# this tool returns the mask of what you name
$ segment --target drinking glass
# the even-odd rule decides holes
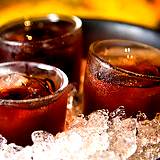
[[[126,111],[127,116],[135,116],[139,111],[143,112],[147,114],[148,118],[152,118],[158,112],[160,112],[160,51],[157,49],[147,45],[140,43],[132,41],[122,40],[116,39],[114,40],[104,40],[95,42],[90,45],[89,52],[88,60],[86,70],[84,84],[84,104],[83,113],[88,114],[99,109],[107,109],[110,111],[116,110],[115,109],[120,106],[124,106]]]
[[[55,134],[64,130],[65,122],[67,101],[70,85],[68,85],[68,79],[65,73],[59,69],[55,67],[48,65],[40,63],[20,61],[16,61],[14,62],[8,62],[0,64],[0,132],[10,143],[14,143],[25,146],[32,143],[31,138],[31,132],[38,130],[43,130]]]
[[[15,20],[4,25],[0,29],[0,62],[11,61],[32,61],[42,63],[44,63],[58,67],[66,73],[68,77],[70,82],[77,82],[79,85],[80,77],[80,73],[82,50],[82,34],[81,30],[82,22],[78,17],[74,16],[69,16],[54,14],[48,14],[50,15],[39,17],[32,17],[24,19]]]

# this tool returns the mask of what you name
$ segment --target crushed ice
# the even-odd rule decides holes
[[[158,115],[152,120],[147,120],[143,113],[144,120],[139,121],[142,117],[138,116],[138,118],[125,118],[124,108],[120,107],[115,111],[111,113],[105,110],[100,110],[93,113],[86,117],[82,115],[71,117],[67,127],[66,131],[59,133],[55,136],[51,134],[44,131],[36,131],[32,133],[31,138],[32,136],[33,145],[24,147],[18,146],[15,144],[7,144],[7,141],[4,137],[0,136],[0,160],[45,160],[43,159],[52,160],[98,160],[96,159],[105,160],[157,160],[160,156],[160,115]]]

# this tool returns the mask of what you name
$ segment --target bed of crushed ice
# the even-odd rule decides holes
[[[33,145],[31,146],[22,147],[12,143],[8,145],[6,139],[0,135],[0,160],[157,160],[160,156],[160,113],[152,120],[147,120],[144,114],[140,114],[135,118],[125,118],[124,108],[121,107],[111,113],[104,110],[97,111],[93,113],[86,117],[82,115],[70,117],[67,121],[68,121],[67,128],[65,132],[59,133],[55,136],[51,134],[44,131],[36,131],[32,133],[31,138],[32,136]]]

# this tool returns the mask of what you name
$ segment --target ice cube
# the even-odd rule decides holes
[[[137,148],[136,139],[136,121],[133,119],[126,119],[121,121],[118,116],[115,118],[114,119],[114,123],[110,126],[109,131],[109,139],[110,143],[109,150],[114,151],[115,154],[119,155],[119,156],[127,159],[128,158],[133,154],[135,153]]]
[[[13,156],[17,154],[17,153],[23,149],[23,147],[19,146],[15,145],[17,144],[12,143],[10,144],[6,145],[8,144],[3,144],[3,146],[1,146],[0,153],[0,159],[3,160],[11,160]]]
[[[90,157],[89,159],[92,160],[127,160],[121,156],[115,154],[115,152],[111,151],[104,151],[102,152],[98,152]]]
[[[0,133],[0,150],[7,142],[7,141]]]
[[[34,158],[33,157],[33,153],[32,146],[27,146],[24,148],[23,149],[12,156],[12,159],[9,160],[33,160]]]
[[[139,123],[137,123],[137,144],[138,148],[137,149],[136,154],[131,157],[131,160],[133,159],[134,160],[135,157],[142,157],[144,159],[154,160],[160,157],[160,119],[158,119],[158,115],[156,118],[150,121],[149,120],[139,121]]]
[[[4,75],[2,76],[1,74],[0,81],[0,90],[4,92],[4,91],[14,88],[18,88],[24,85],[25,83],[26,85],[28,81],[28,77],[27,79],[23,74],[17,73],[9,73],[11,74]]]
[[[19,73],[12,73],[10,74],[1,76],[0,79],[0,93],[1,91],[0,98],[3,99],[8,99],[19,100],[28,99],[37,98],[50,95],[50,94],[54,94],[55,88],[54,82],[52,80],[44,78],[33,77],[32,75],[27,75]]]
[[[54,143],[54,136],[52,134],[45,131],[41,131],[43,130],[39,131],[34,131],[31,136],[32,140],[34,144],[42,143],[43,142]]]

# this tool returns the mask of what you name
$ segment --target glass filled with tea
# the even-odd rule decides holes
[[[19,145],[27,145],[32,143],[31,138],[31,132],[38,130],[43,130],[55,134],[64,130],[66,113],[67,100],[70,89],[70,85],[68,85],[68,79],[65,73],[59,69],[55,67],[48,65],[40,63],[20,61],[13,62],[0,63],[0,134],[7,138],[9,143],[15,143]]]
[[[25,19],[15,20],[4,25],[0,29],[0,62],[11,61],[32,61],[42,63],[44,63],[58,67],[66,73],[68,77],[70,82],[77,82],[79,85],[80,77],[80,71],[82,51],[82,35],[81,28],[82,22],[78,17],[74,16],[68,16],[53,14],[48,14],[50,15],[39,17],[33,17]]]
[[[122,40],[104,40],[102,41],[98,41],[91,44],[89,49],[89,53],[85,76],[84,85],[84,107],[83,109],[85,114],[88,114],[98,109],[104,108],[112,111],[120,106],[124,106],[128,117],[136,115],[140,111],[146,113],[149,118],[152,118],[158,112],[160,112],[160,52],[159,50],[147,45],[132,41]]]

